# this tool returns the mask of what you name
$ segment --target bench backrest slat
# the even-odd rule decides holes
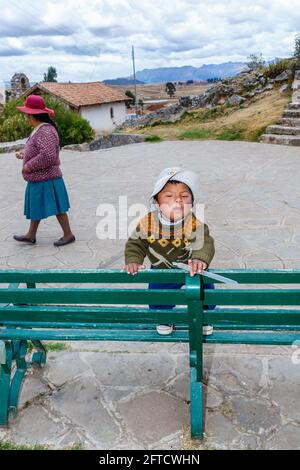
[[[205,290],[204,302],[208,304],[225,305],[300,305],[300,289],[227,289],[217,289],[213,290]]]
[[[127,284],[137,284],[154,282],[161,283],[180,283],[184,284],[186,273],[178,269],[171,269],[160,270],[150,270],[140,271],[135,277],[122,270],[33,270],[0,270],[0,283],[47,283],[79,283],[114,284],[118,283]]]
[[[132,284],[136,283],[165,282],[185,283],[185,272],[181,270],[177,269],[144,270],[139,272],[137,276],[132,276],[121,270],[97,270],[90,269],[86,270],[0,270],[0,283],[83,283],[107,283],[111,284],[118,283],[125,283]],[[300,270],[292,269],[263,270],[257,269],[211,269],[210,272],[218,274],[237,281],[242,284],[300,284]],[[211,278],[205,277],[205,271],[203,277],[206,282],[212,282]]]
[[[174,303],[181,305],[187,304],[185,291],[180,289],[169,290],[167,289],[158,289],[154,290],[144,289],[92,289],[70,288],[69,289],[61,288],[53,289],[49,288],[41,289],[37,288],[35,289],[15,289],[8,290],[4,289],[0,289],[0,303],[8,302],[15,303],[40,303],[63,304],[142,304],[169,304],[171,298]]]
[[[55,307],[51,306],[31,307],[19,307],[0,307],[0,324],[6,325],[10,322],[29,322],[33,324],[36,322],[42,322],[55,324],[64,322],[70,324],[78,322],[87,323],[101,323],[105,322],[112,323],[132,323],[137,322],[156,324],[165,323],[167,324],[176,322],[177,325],[188,324],[188,318],[187,309],[160,310],[138,309],[134,309],[124,308],[124,312],[119,308],[114,309],[89,307]]]

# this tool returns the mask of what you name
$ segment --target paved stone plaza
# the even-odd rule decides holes
[[[124,240],[98,240],[95,230],[100,219],[95,213],[100,202],[118,205],[119,196],[128,196],[128,203],[146,203],[156,177],[163,167],[183,165],[198,172],[201,183],[201,200],[206,206],[205,215],[216,244],[216,253],[211,268],[300,268],[300,154],[297,148],[240,142],[222,142],[218,141],[188,142],[178,141],[155,144],[143,143],[94,152],[62,152],[62,166],[72,205],[70,216],[73,230],[77,238],[76,244],[56,249],[52,244],[61,234],[55,217],[41,223],[36,246],[25,246],[14,241],[11,235],[25,233],[27,223],[23,216],[23,196],[25,185],[20,174],[20,162],[11,154],[0,154],[1,185],[0,190],[0,265],[2,269],[32,268],[122,268]],[[198,447],[188,439],[189,411],[189,387],[187,345],[159,344],[81,342],[66,343],[66,351],[49,353],[46,368],[32,371],[27,377],[21,395],[21,410],[16,421],[12,422],[8,430],[0,429],[0,438],[20,443],[49,445],[54,448],[66,448],[74,443],[88,449],[176,449]],[[296,348],[288,347],[210,345],[205,347],[205,439],[199,448],[220,449],[300,449],[300,353]]]

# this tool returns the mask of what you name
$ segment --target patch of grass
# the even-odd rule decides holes
[[[84,446],[80,443],[73,442],[75,443],[71,443],[64,449],[67,450],[72,450],[70,451],[77,450],[84,450]]]
[[[57,352],[67,350],[68,348],[66,344],[62,342],[59,342],[55,343],[47,343],[46,342],[45,347],[48,352]]]
[[[68,349],[68,347],[65,343],[61,342],[54,343],[51,342],[47,343],[43,342],[43,344],[47,352],[56,352],[63,351]],[[30,342],[28,344],[28,351],[30,352],[34,349],[36,349],[34,345]]]
[[[182,450],[200,450],[204,451],[213,450],[217,450],[215,449],[207,446],[205,438],[205,433],[203,440],[193,439],[191,437],[190,433],[191,431],[189,427],[185,427],[181,439],[181,446]]]
[[[264,126],[257,129],[248,135],[248,139],[247,140],[254,142],[259,142],[261,135],[265,133],[266,129],[268,126],[269,125],[265,126]]]
[[[244,140],[244,130],[241,128],[237,128],[239,127],[231,126],[233,127],[229,127],[222,129],[221,133],[215,138],[218,140],[230,141],[239,140]]]
[[[0,451],[9,450],[49,450],[51,449],[47,446],[37,445],[30,446],[19,444],[14,443],[9,441],[0,441]]]
[[[145,142],[153,142],[151,143],[161,142],[163,139],[157,135],[151,134],[153,135],[147,135],[145,138]]]
[[[263,72],[265,77],[273,79],[277,76],[279,75],[286,70],[291,70],[293,71],[295,67],[295,60],[293,59],[283,59],[274,64],[270,64],[269,66],[265,68],[264,72]]]
[[[166,121],[166,122],[161,120],[157,120],[152,123],[146,125],[143,127],[151,127],[151,128],[159,126],[169,126],[174,124],[174,122],[170,121]],[[180,120],[176,121],[177,122],[181,121]]]
[[[27,451],[38,450],[54,450],[53,448],[49,446],[36,444],[34,445],[29,445],[19,444],[9,441],[1,441],[0,439],[0,451],[11,450],[23,450]],[[84,450],[84,449],[83,445],[79,443],[73,442],[68,445],[68,446],[63,449],[66,450],[71,450],[69,451],[78,450]]]
[[[221,406],[220,410],[224,416],[232,422],[234,421],[235,417],[235,413],[231,405],[227,402],[223,402]]]
[[[179,123],[203,123],[212,121],[220,117],[226,116],[230,114],[237,108],[226,104],[209,109],[199,109],[194,111],[188,112],[184,112],[181,117]]]
[[[179,140],[195,140],[208,139],[212,137],[213,137],[213,133],[211,130],[207,129],[203,129],[199,128],[201,129],[193,129],[185,131],[179,134],[178,137]]]

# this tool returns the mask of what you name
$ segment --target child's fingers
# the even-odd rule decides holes
[[[197,272],[200,273],[204,270],[204,264],[201,262],[199,262],[197,266]]]
[[[134,275],[135,274],[141,269],[145,269],[145,267],[144,265],[140,265],[137,263],[131,263],[127,265],[125,265],[124,270],[126,270],[128,274]]]
[[[132,264],[131,266],[130,264],[130,274],[134,275],[137,271],[137,266],[136,264]]]
[[[190,264],[190,275],[193,276],[197,273],[197,262],[193,261]]]
[[[133,274],[133,265],[131,264],[127,265],[125,265],[124,268],[124,270],[126,270],[128,274]]]
[[[206,269],[207,265],[207,264],[199,260],[189,260],[188,262],[191,270],[190,273],[191,276],[193,276],[196,274],[200,274]]]

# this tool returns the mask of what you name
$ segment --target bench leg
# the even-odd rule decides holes
[[[43,366],[46,364],[46,350],[44,346],[41,341],[37,340],[31,342],[33,343],[33,344],[38,351],[33,354],[32,357],[32,363],[34,363],[34,364],[42,367]]]
[[[187,274],[186,279],[186,288],[188,300],[189,326],[190,365],[190,393],[191,397],[190,410],[191,432],[191,437],[195,439],[203,439],[203,434],[202,388],[203,371],[203,353],[202,349],[203,343],[202,333],[203,327],[203,302],[199,295],[201,285],[199,276],[191,277]]]
[[[0,341],[0,426],[7,426],[8,424],[9,405],[10,389],[11,372],[12,364],[12,345],[10,341]]]
[[[25,358],[27,351],[27,341],[13,341],[13,358],[16,362],[16,369],[12,380],[11,385],[9,400],[9,411],[13,413],[14,418],[16,418],[19,398],[20,393],[23,380],[30,363],[27,363]]]
[[[202,395],[202,383],[197,380],[197,369],[193,367],[191,368],[190,387],[190,394],[191,398],[190,409],[191,431],[191,437],[194,439],[203,439],[203,428]]]

